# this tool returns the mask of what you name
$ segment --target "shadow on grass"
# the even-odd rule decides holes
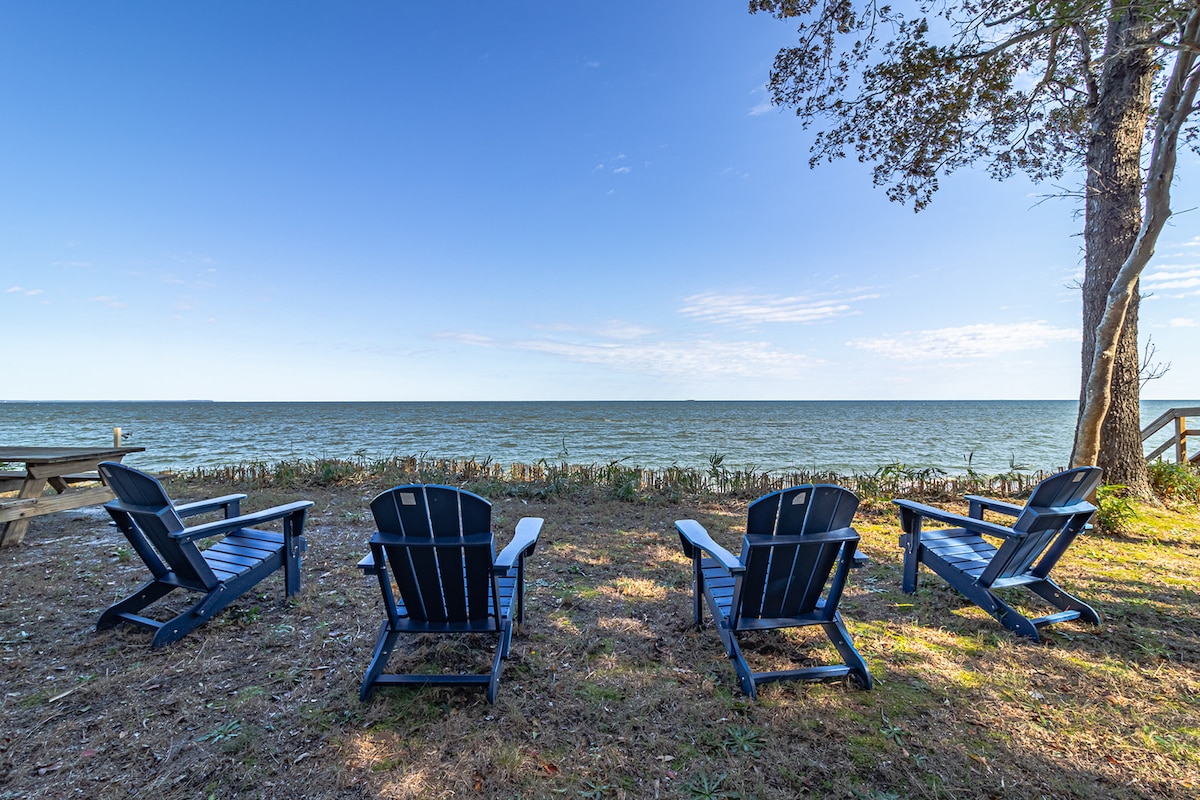
[[[872,692],[830,685],[770,684],[752,704],[737,692],[733,671],[712,628],[691,629],[690,571],[671,526],[675,518],[701,518],[721,543],[737,548],[745,507],[496,500],[494,519],[502,546],[520,515],[546,517],[542,543],[529,565],[527,622],[516,635],[494,707],[478,692],[439,688],[380,690],[368,704],[358,702],[358,688],[383,614],[377,586],[354,570],[371,532],[362,487],[315,491],[302,595],[286,602],[280,581],[271,582],[177,644],[154,652],[138,629],[91,632],[101,608],[145,579],[139,563],[122,556],[117,533],[92,521],[53,517],[36,520],[22,549],[2,553],[7,592],[0,600],[0,652],[4,660],[4,730],[0,735],[0,795],[19,797],[95,796],[377,798],[410,797],[980,797],[1192,797],[1200,767],[1197,742],[1196,608],[1191,590],[1200,568],[1193,557],[1173,559],[1165,570],[1136,541],[1077,542],[1055,576],[1110,616],[1102,630],[1063,624],[1041,646],[1015,639],[925,570],[915,598],[900,592],[895,516],[865,514],[860,528],[872,565],[853,572],[841,609],[879,684]],[[825,660],[821,636],[768,633],[748,640],[747,657],[764,664]],[[488,659],[490,642],[463,642],[444,651],[416,639],[397,650],[402,663]],[[1169,656],[1139,650],[1138,639],[1168,642]],[[1135,575],[1105,575],[1121,559]]]

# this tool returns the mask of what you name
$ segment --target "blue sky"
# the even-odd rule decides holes
[[[793,26],[746,12],[743,2],[254,2],[48,2],[0,4],[0,319],[11,342],[2,399],[431,400],[504,399],[879,399],[1074,398],[1078,394],[1081,242],[1074,200],[1039,200],[1055,188],[961,172],[943,180],[932,207],[917,215],[872,188],[869,167],[852,161],[807,169],[809,136],[790,111],[769,107],[764,86],[774,53],[794,37]],[[1175,215],[1145,276],[1141,329],[1173,369],[1145,390],[1146,398],[1200,399],[1200,225],[1195,224],[1200,163],[1187,152],[1175,189]]]

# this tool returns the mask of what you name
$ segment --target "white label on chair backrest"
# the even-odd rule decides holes
[[[800,505],[806,503],[806,498],[807,492],[801,492],[794,496],[792,503],[794,505]]]
[[[400,495],[402,505],[410,505],[415,506],[417,503],[414,493],[408,492],[401,492]]]
[[[1083,477],[1083,473],[1081,472],[1074,476],[1073,481],[1075,483],[1079,482],[1082,478]]]

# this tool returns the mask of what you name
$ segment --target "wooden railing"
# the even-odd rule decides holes
[[[1173,435],[1146,456],[1149,461],[1160,457],[1169,449],[1174,448],[1174,459],[1176,463],[1200,463],[1200,451],[1188,458],[1187,436],[1191,434],[1200,436],[1200,430],[1191,431],[1187,430],[1187,417],[1200,417],[1200,407],[1171,408],[1143,429],[1141,435],[1142,443],[1168,425],[1173,423]]]

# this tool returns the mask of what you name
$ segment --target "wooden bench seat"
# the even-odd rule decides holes
[[[59,476],[65,483],[99,482],[100,480],[98,473],[76,473]],[[24,481],[26,477],[26,473],[22,471],[9,471],[0,471],[0,480],[8,480],[12,479]]]
[[[98,473],[73,473],[48,479],[48,484],[58,493],[65,491],[67,487],[82,483],[101,482]],[[0,493],[18,491],[26,480],[26,472],[5,470],[0,472]]]
[[[0,524],[31,518],[54,512],[70,510],[87,506],[103,504],[112,499],[113,493],[103,485],[84,489],[78,489],[68,493],[44,495],[40,497],[24,498],[12,497],[0,499]]]

